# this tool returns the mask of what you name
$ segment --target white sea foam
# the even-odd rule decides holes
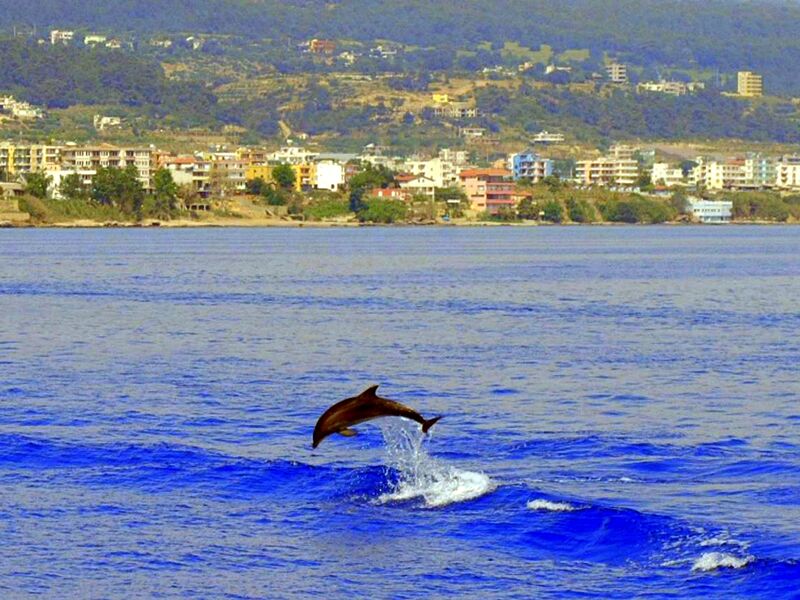
[[[536,511],[563,512],[570,512],[580,510],[576,507],[566,502],[555,502],[544,499],[538,499],[527,502],[527,508]]]
[[[723,535],[701,541],[699,546],[704,547],[735,546],[747,550],[750,545],[748,542],[740,541]]]
[[[429,456],[423,447],[424,436],[416,424],[399,420],[380,424],[387,448],[387,466],[392,467],[397,472],[398,478],[391,490],[378,497],[377,502],[381,504],[407,501],[421,499],[426,507],[436,508],[477,498],[494,490],[496,486],[489,477],[482,473],[457,469],[442,463]]]
[[[753,556],[738,557],[731,554],[719,552],[709,552],[704,554],[693,563],[692,571],[707,572],[716,570],[722,568],[727,568],[738,569],[746,566],[755,560]]]

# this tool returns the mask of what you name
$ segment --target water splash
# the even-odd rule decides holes
[[[572,512],[580,509],[566,502],[555,502],[544,499],[535,499],[537,500],[532,500],[527,503],[527,508],[536,511],[561,512]]]
[[[692,571],[699,572],[707,572],[716,570],[722,568],[727,568],[738,569],[746,566],[756,559],[752,556],[739,557],[728,553],[716,552],[709,552],[704,554],[693,563]]]
[[[377,500],[380,504],[403,502],[421,499],[427,508],[436,508],[477,498],[494,490],[496,486],[489,477],[482,473],[457,469],[431,457],[423,446],[426,437],[421,431],[418,424],[402,419],[380,422],[379,424],[386,444],[387,466],[396,473],[396,480],[390,484],[390,490],[380,496]]]

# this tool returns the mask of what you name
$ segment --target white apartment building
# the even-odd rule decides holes
[[[776,185],[776,162],[770,158],[756,154],[752,154],[745,157],[728,158],[723,160],[715,160],[702,157],[696,159],[697,165],[691,172],[689,177],[690,183],[701,186],[708,190],[721,190],[725,189],[740,190],[769,188]]]
[[[633,157],[637,149],[629,146],[618,145],[611,147],[607,156],[596,159],[576,162],[575,179],[578,184],[589,185],[631,187],[636,184],[639,174],[639,168],[638,161]]]
[[[343,187],[345,183],[345,170],[342,164],[333,160],[322,160],[316,163],[316,188],[322,190],[337,191]]]
[[[455,151],[448,149],[441,149],[436,158],[422,159],[418,157],[410,157],[402,166],[404,171],[411,174],[425,177],[434,182],[435,187],[443,188],[456,186],[460,184],[459,174],[468,164],[468,153],[464,151]]]
[[[672,167],[667,163],[654,163],[651,174],[651,180],[654,185],[658,186],[671,187],[685,185],[686,181],[682,169]]]
[[[800,156],[796,155],[782,156],[776,163],[776,171],[775,184],[777,188],[787,190],[800,190]]]
[[[606,66],[606,73],[610,81],[615,84],[627,84],[628,82],[627,66],[625,64],[617,63],[611,63]]]
[[[294,165],[307,164],[315,161],[319,154],[318,152],[314,152],[298,146],[285,146],[267,156],[269,162]]]
[[[151,149],[138,147],[132,147],[120,148],[108,145],[90,146],[83,146],[67,145],[62,150],[61,154],[63,167],[68,170],[96,170],[100,168],[114,167],[123,169],[130,165],[135,165],[139,174],[139,180],[145,189],[151,189],[152,177],[154,168]]]

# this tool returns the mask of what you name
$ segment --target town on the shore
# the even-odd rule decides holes
[[[548,147],[563,144],[566,136],[557,132],[542,131],[531,136],[529,147],[494,160],[480,159],[467,149],[441,148],[436,155],[395,156],[389,148],[370,143],[359,153],[332,153],[304,146],[302,136],[278,148],[217,146],[183,154],[162,151],[154,146],[116,146],[105,143],[85,145],[73,143],[49,144],[0,141],[0,191],[4,203],[0,208],[0,221],[20,220],[21,211],[13,199],[31,193],[30,179],[36,179],[40,197],[57,201],[82,188],[89,200],[99,171],[132,169],[143,193],[154,192],[156,172],[166,172],[176,191],[177,208],[196,214],[227,206],[233,196],[260,195],[271,187],[283,186],[296,195],[324,192],[342,194],[350,190],[352,179],[367,170],[377,169],[392,176],[375,180],[376,185],[358,191],[359,201],[382,200],[405,204],[442,200],[442,214],[429,214],[429,218],[456,216],[477,219],[516,216],[560,222],[574,218],[548,218],[545,210],[529,211],[536,206],[533,187],[544,182],[555,182],[583,191],[596,189],[655,198],[680,194],[682,206],[678,211],[697,223],[730,223],[734,202],[718,194],[725,192],[770,191],[785,194],[800,191],[800,154],[775,156],[751,152],[722,156],[700,156],[677,164],[657,160],[656,149],[619,143],[569,160],[548,158]],[[38,119],[43,115],[41,109],[7,95],[0,98],[0,109],[21,119]],[[738,95],[758,98],[763,92],[763,82],[756,72],[738,73]],[[430,98],[439,111],[472,110],[445,94],[437,93]],[[648,90],[671,94],[691,93],[692,89],[663,82],[645,84]],[[97,114],[93,123],[98,132],[121,125],[118,117]],[[624,64],[610,64],[607,77],[623,83],[627,76]],[[484,135],[480,128],[465,128],[461,136],[467,139]],[[288,185],[285,176],[276,177],[277,170],[291,173]],[[267,214],[286,214],[275,206]]]
[[[143,191],[153,191],[156,171],[167,170],[176,186],[188,192],[181,196],[184,210],[203,212],[233,196],[251,194],[253,182],[274,186],[276,169],[291,169],[293,193],[346,192],[350,181],[365,169],[379,169],[393,174],[390,182],[364,191],[364,199],[383,199],[405,203],[446,198],[446,203],[459,204],[466,216],[496,216],[515,209],[532,196],[532,185],[555,180],[579,190],[601,189],[664,198],[678,191],[685,193],[688,213],[701,222],[730,222],[732,201],[724,199],[705,199],[708,193],[771,190],[789,193],[800,191],[800,155],[770,156],[754,153],[725,157],[698,157],[681,165],[655,161],[655,150],[619,144],[611,146],[601,156],[573,161],[568,172],[558,171],[556,161],[546,157],[546,145],[560,141],[559,134],[540,132],[532,146],[489,165],[476,165],[467,150],[441,149],[436,156],[393,156],[387,149],[370,144],[359,154],[326,153],[291,143],[274,150],[252,147],[216,148],[184,154],[165,153],[153,147],[119,147],[106,144],[90,145],[65,144],[51,145],[0,142],[0,186],[6,199],[26,195],[26,181],[34,174],[45,177],[48,197],[57,201],[64,195],[64,181],[76,178],[89,191],[99,170],[134,168]]]

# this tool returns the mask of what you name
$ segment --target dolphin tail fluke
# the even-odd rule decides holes
[[[437,416],[437,417],[424,421],[422,428],[423,433],[427,433],[431,427],[439,421],[442,417],[443,416]]]

